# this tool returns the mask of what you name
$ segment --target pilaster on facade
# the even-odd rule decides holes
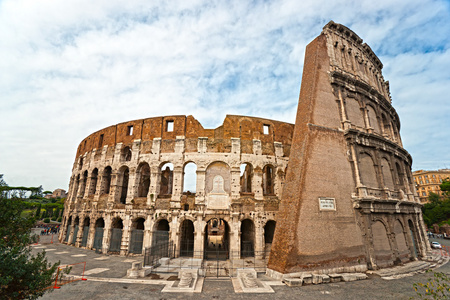
[[[253,139],[253,154],[258,155],[262,155],[261,141],[257,139]]]

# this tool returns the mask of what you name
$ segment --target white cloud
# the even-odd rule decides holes
[[[213,128],[221,124],[226,114],[250,115],[294,122],[305,47],[330,19],[348,26],[369,44],[385,65],[384,76],[391,84],[393,103],[401,118],[404,145],[414,157],[414,167],[431,169],[450,165],[449,146],[444,130],[436,129],[450,127],[444,88],[449,85],[449,52],[450,28],[446,26],[450,11],[448,2],[411,0],[397,1],[293,1],[162,1],[55,1],[5,0],[0,3],[0,91],[2,129],[0,133],[0,173],[4,173],[8,184],[34,186],[43,184],[45,189],[67,188],[77,144],[86,136],[104,127],[124,121],[161,115],[192,114],[207,128]]]

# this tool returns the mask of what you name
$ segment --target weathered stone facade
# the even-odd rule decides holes
[[[411,172],[412,158],[403,147],[399,133],[400,125],[399,118],[391,103],[389,85],[382,77],[382,64],[367,44],[345,26],[331,22],[324,27],[322,34],[307,46],[296,125],[264,119],[241,116],[227,116],[222,126],[215,129],[205,129],[191,116],[176,116],[158,117],[121,123],[95,132],[82,141],[78,148],[70,183],[60,240],[76,246],[122,254],[141,253],[143,248],[157,245],[158,241],[172,241],[179,252],[203,259],[205,250],[212,248],[264,257],[271,248],[268,273],[276,278],[288,273],[311,271],[334,273],[375,269],[423,257],[430,251],[421,214],[421,205],[414,188]],[[184,192],[185,167],[191,163],[196,165],[196,192]]]
[[[290,149],[293,130],[293,124],[258,118],[227,115],[222,126],[215,129],[205,129],[191,116],[168,116],[132,121],[111,126],[90,135],[80,143],[73,168],[60,239],[65,242],[90,249],[99,247],[103,253],[112,252],[121,254],[140,253],[142,249],[150,246],[167,233],[166,237],[173,242],[178,250],[193,256],[201,256],[205,247],[209,221],[216,220],[218,229],[223,228],[223,239],[214,239],[214,245],[230,251],[239,252],[243,244],[251,248],[252,253],[261,256],[269,250],[275,226],[275,215],[277,211]],[[183,192],[184,171],[187,164],[196,164],[196,192]]]
[[[332,21],[324,27],[322,34],[307,46],[295,129],[280,209],[277,215],[277,226],[269,262],[269,273],[276,277],[287,273],[326,270],[334,272],[344,269],[348,271],[384,267],[422,257],[430,250],[425,234],[420,202],[415,191],[411,171],[412,158],[402,146],[399,133],[400,125],[399,118],[391,103],[389,84],[382,76],[382,63],[367,45],[356,34],[346,27]]]

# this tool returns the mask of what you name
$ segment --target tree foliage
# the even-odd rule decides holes
[[[425,204],[422,209],[424,221],[429,228],[434,224],[441,224],[445,222],[449,222],[450,218],[450,182],[448,178],[440,185],[440,189],[445,193],[442,196],[435,193],[430,193],[428,198],[429,202]]]
[[[41,296],[46,292],[45,288],[49,287],[54,279],[54,273],[59,263],[49,264],[44,252],[39,253],[35,256],[31,254],[31,249],[30,245],[35,241],[30,231],[35,221],[33,216],[21,217],[21,214],[25,207],[24,203],[18,199],[8,199],[0,195],[0,236],[0,294],[3,299],[36,299]]]

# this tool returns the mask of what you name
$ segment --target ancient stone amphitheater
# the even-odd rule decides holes
[[[65,218],[65,231],[61,239],[76,246],[99,249],[104,253],[115,252],[125,255],[129,253],[142,253],[142,249],[168,240],[173,241],[173,246],[188,255],[204,256],[203,249],[238,251],[243,247],[251,254],[263,254],[272,241],[275,227],[275,214],[278,209],[294,125],[265,119],[230,115],[225,118],[223,125],[215,129],[204,129],[198,121],[191,116],[167,116],[132,121],[111,126],[92,134],[82,141],[78,149],[70,185]],[[187,181],[196,183],[189,189],[185,186]],[[195,172],[185,171],[188,167]]]
[[[107,253],[140,254],[146,249],[153,249],[168,244],[178,255],[206,259],[212,256],[268,258],[268,273],[275,277],[306,270],[359,271],[389,266],[424,257],[430,249],[426,239],[420,204],[414,188],[411,172],[412,158],[401,144],[399,118],[391,102],[388,82],[383,79],[381,62],[366,43],[347,27],[331,22],[324,27],[322,34],[307,46],[296,124],[251,117],[227,115],[221,127],[205,130],[193,116],[175,116],[157,117],[117,124],[93,133],[82,141],[78,148],[73,168],[60,239],[66,243]]]

